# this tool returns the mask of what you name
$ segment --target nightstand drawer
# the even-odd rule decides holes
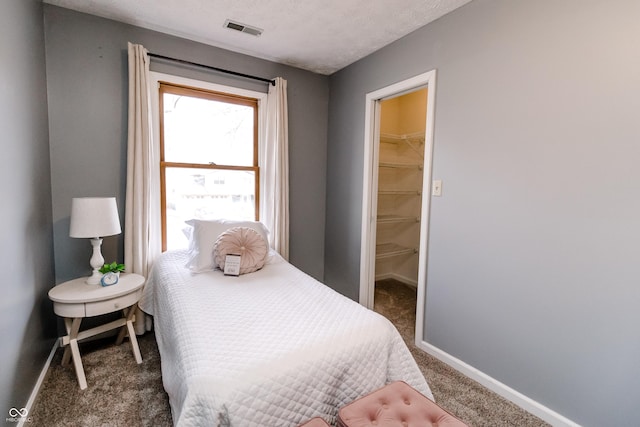
[[[67,304],[54,302],[54,311],[57,315],[68,318],[85,317],[85,303]]]
[[[124,309],[138,302],[142,294],[142,288],[132,293],[108,300],[88,303],[85,304],[87,317],[100,315]]]

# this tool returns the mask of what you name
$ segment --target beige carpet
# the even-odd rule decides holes
[[[79,389],[72,365],[61,367],[62,349],[57,351],[37,400],[29,415],[33,421],[28,426],[67,426],[82,427],[105,426],[145,426],[154,427],[171,426],[171,415],[167,397],[162,385],[159,354],[153,334],[148,333],[138,339],[144,363],[136,365],[129,342],[114,346],[115,337],[79,345],[89,388],[85,390]],[[413,346],[413,336],[415,293],[412,288],[394,282],[382,282],[376,291],[376,310],[390,318],[400,330],[429,383],[439,404],[472,426],[545,426],[546,424]]]
[[[167,396],[162,384],[159,354],[153,333],[148,333],[138,339],[143,361],[140,365],[136,364],[129,341],[115,347],[115,337],[79,344],[88,386],[84,391],[79,388],[72,363],[61,367],[62,349],[57,350],[40,393],[29,415],[33,421],[29,426],[72,426],[77,427],[110,426],[138,426],[159,427],[172,425],[171,414]]]

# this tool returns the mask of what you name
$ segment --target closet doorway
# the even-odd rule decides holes
[[[368,94],[366,98],[365,156],[364,175],[361,260],[360,303],[373,310],[376,290],[376,281],[379,281],[380,292],[413,298],[410,287],[414,287],[415,307],[409,307],[415,314],[415,342],[420,343],[423,339],[426,282],[428,226],[431,185],[432,144],[435,83],[435,70]]]

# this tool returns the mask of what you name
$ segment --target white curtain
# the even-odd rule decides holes
[[[129,76],[129,96],[127,174],[125,220],[125,264],[128,272],[136,273],[147,277],[154,260],[161,252],[160,188],[159,155],[153,140],[149,64],[148,52],[143,46],[128,43]],[[278,77],[275,85],[270,85],[267,99],[265,137],[261,167],[262,178],[261,207],[260,217],[270,231],[271,246],[288,260],[289,254],[289,213],[288,122],[286,80]],[[138,309],[136,316],[135,330],[138,335],[151,329],[151,319]]]
[[[161,244],[159,174],[159,161],[154,151],[150,94],[149,58],[147,50],[143,46],[128,43],[128,60],[129,78],[127,171],[125,217],[125,241],[124,258],[127,272],[134,273],[147,277],[153,261],[161,253]],[[140,335],[151,328],[151,318],[138,309],[136,313],[135,332]]]
[[[263,176],[264,184],[261,196],[261,220],[270,231],[271,246],[288,261],[289,255],[289,177],[288,154],[288,122],[287,99],[287,81],[279,77],[275,79],[276,84],[269,86],[266,117],[266,137],[264,149],[264,161],[261,172]]]

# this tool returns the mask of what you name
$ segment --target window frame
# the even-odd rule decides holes
[[[251,171],[255,173],[255,221],[259,220],[261,208],[261,197],[263,186],[263,180],[260,171],[261,167],[264,162],[262,156],[264,152],[263,147],[266,108],[262,107],[266,104],[267,94],[259,92],[232,87],[155,72],[151,72],[152,94],[152,118],[154,125],[154,145],[158,153],[157,172],[160,198],[159,204],[161,224],[162,252],[167,251],[167,245],[166,196],[165,198],[166,182],[165,175],[167,168],[186,168],[216,170],[238,170]],[[164,158],[163,96],[165,92],[214,100],[250,106],[254,107],[254,149],[253,162],[252,166],[216,165],[201,163],[166,162]]]

